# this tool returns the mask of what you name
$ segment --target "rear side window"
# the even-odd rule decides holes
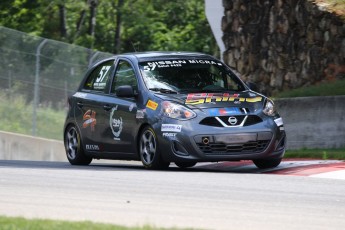
[[[111,92],[114,93],[115,93],[115,91],[119,86],[128,85],[132,86],[134,91],[138,90],[137,89],[137,81],[134,70],[133,69],[131,65],[131,64],[126,61],[120,60],[115,74],[115,78],[113,84],[111,88]]]
[[[90,74],[87,79],[83,88],[83,89],[90,90],[98,91],[103,92],[106,87],[107,82],[112,71],[112,69],[114,61],[112,60],[101,64],[94,69]]]

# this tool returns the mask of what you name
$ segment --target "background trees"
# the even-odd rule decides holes
[[[0,25],[51,39],[59,40],[106,52],[117,53],[137,51],[160,50],[182,50],[203,52],[218,56],[216,44],[204,13],[204,0],[177,0],[173,1],[161,0],[87,0],[80,1],[66,0],[54,0],[50,1],[42,0],[2,0],[0,4]]]

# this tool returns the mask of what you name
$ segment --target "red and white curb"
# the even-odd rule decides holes
[[[306,176],[320,178],[338,179],[345,180],[345,162],[337,160],[315,160],[293,159],[284,159],[280,165],[275,168],[262,170],[257,168],[251,161],[227,162],[216,163],[210,164],[198,164],[197,168],[215,171],[219,171],[239,173],[253,173],[272,174],[294,176]]]
[[[285,160],[280,167],[271,170],[265,173],[284,175],[297,176],[306,176],[322,178],[343,179],[345,180],[345,161],[329,160],[306,160],[308,161]]]

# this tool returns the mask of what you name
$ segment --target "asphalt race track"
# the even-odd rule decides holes
[[[200,164],[190,169],[183,170],[173,167],[166,171],[149,171],[144,169],[139,162],[126,162],[114,161],[110,163],[97,161],[89,166],[72,166],[65,162],[41,162],[0,160],[0,215],[71,220],[86,220],[132,226],[141,226],[147,224],[159,227],[173,227],[205,229],[313,229],[345,229],[345,163],[340,161],[324,161],[318,160],[308,161],[285,160],[276,170],[259,170],[249,162],[229,162],[210,164]]]

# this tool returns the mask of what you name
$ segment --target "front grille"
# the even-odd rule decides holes
[[[259,123],[263,121],[259,116],[253,115],[235,115],[233,116],[223,116],[211,117],[207,117],[202,120],[201,120],[199,124],[204,125],[218,127],[224,127],[224,123],[225,125],[225,127],[238,126],[240,125],[247,126],[253,125]],[[237,119],[237,123],[235,124],[230,124],[229,119],[230,117],[234,117]],[[244,124],[243,122],[244,120]]]
[[[249,115],[247,118],[246,122],[245,122],[244,126],[248,126],[252,125],[257,124],[263,121],[259,116],[253,115]]]
[[[203,125],[212,126],[219,127],[223,127],[223,126],[219,121],[214,118],[216,117],[207,117],[203,119],[199,124]]]
[[[197,143],[197,145],[201,151],[207,155],[228,155],[240,153],[244,154],[248,153],[260,152],[264,151],[267,147],[270,141],[271,140],[261,140],[257,141],[251,141],[246,143],[236,144],[211,143],[207,144],[199,143]]]

